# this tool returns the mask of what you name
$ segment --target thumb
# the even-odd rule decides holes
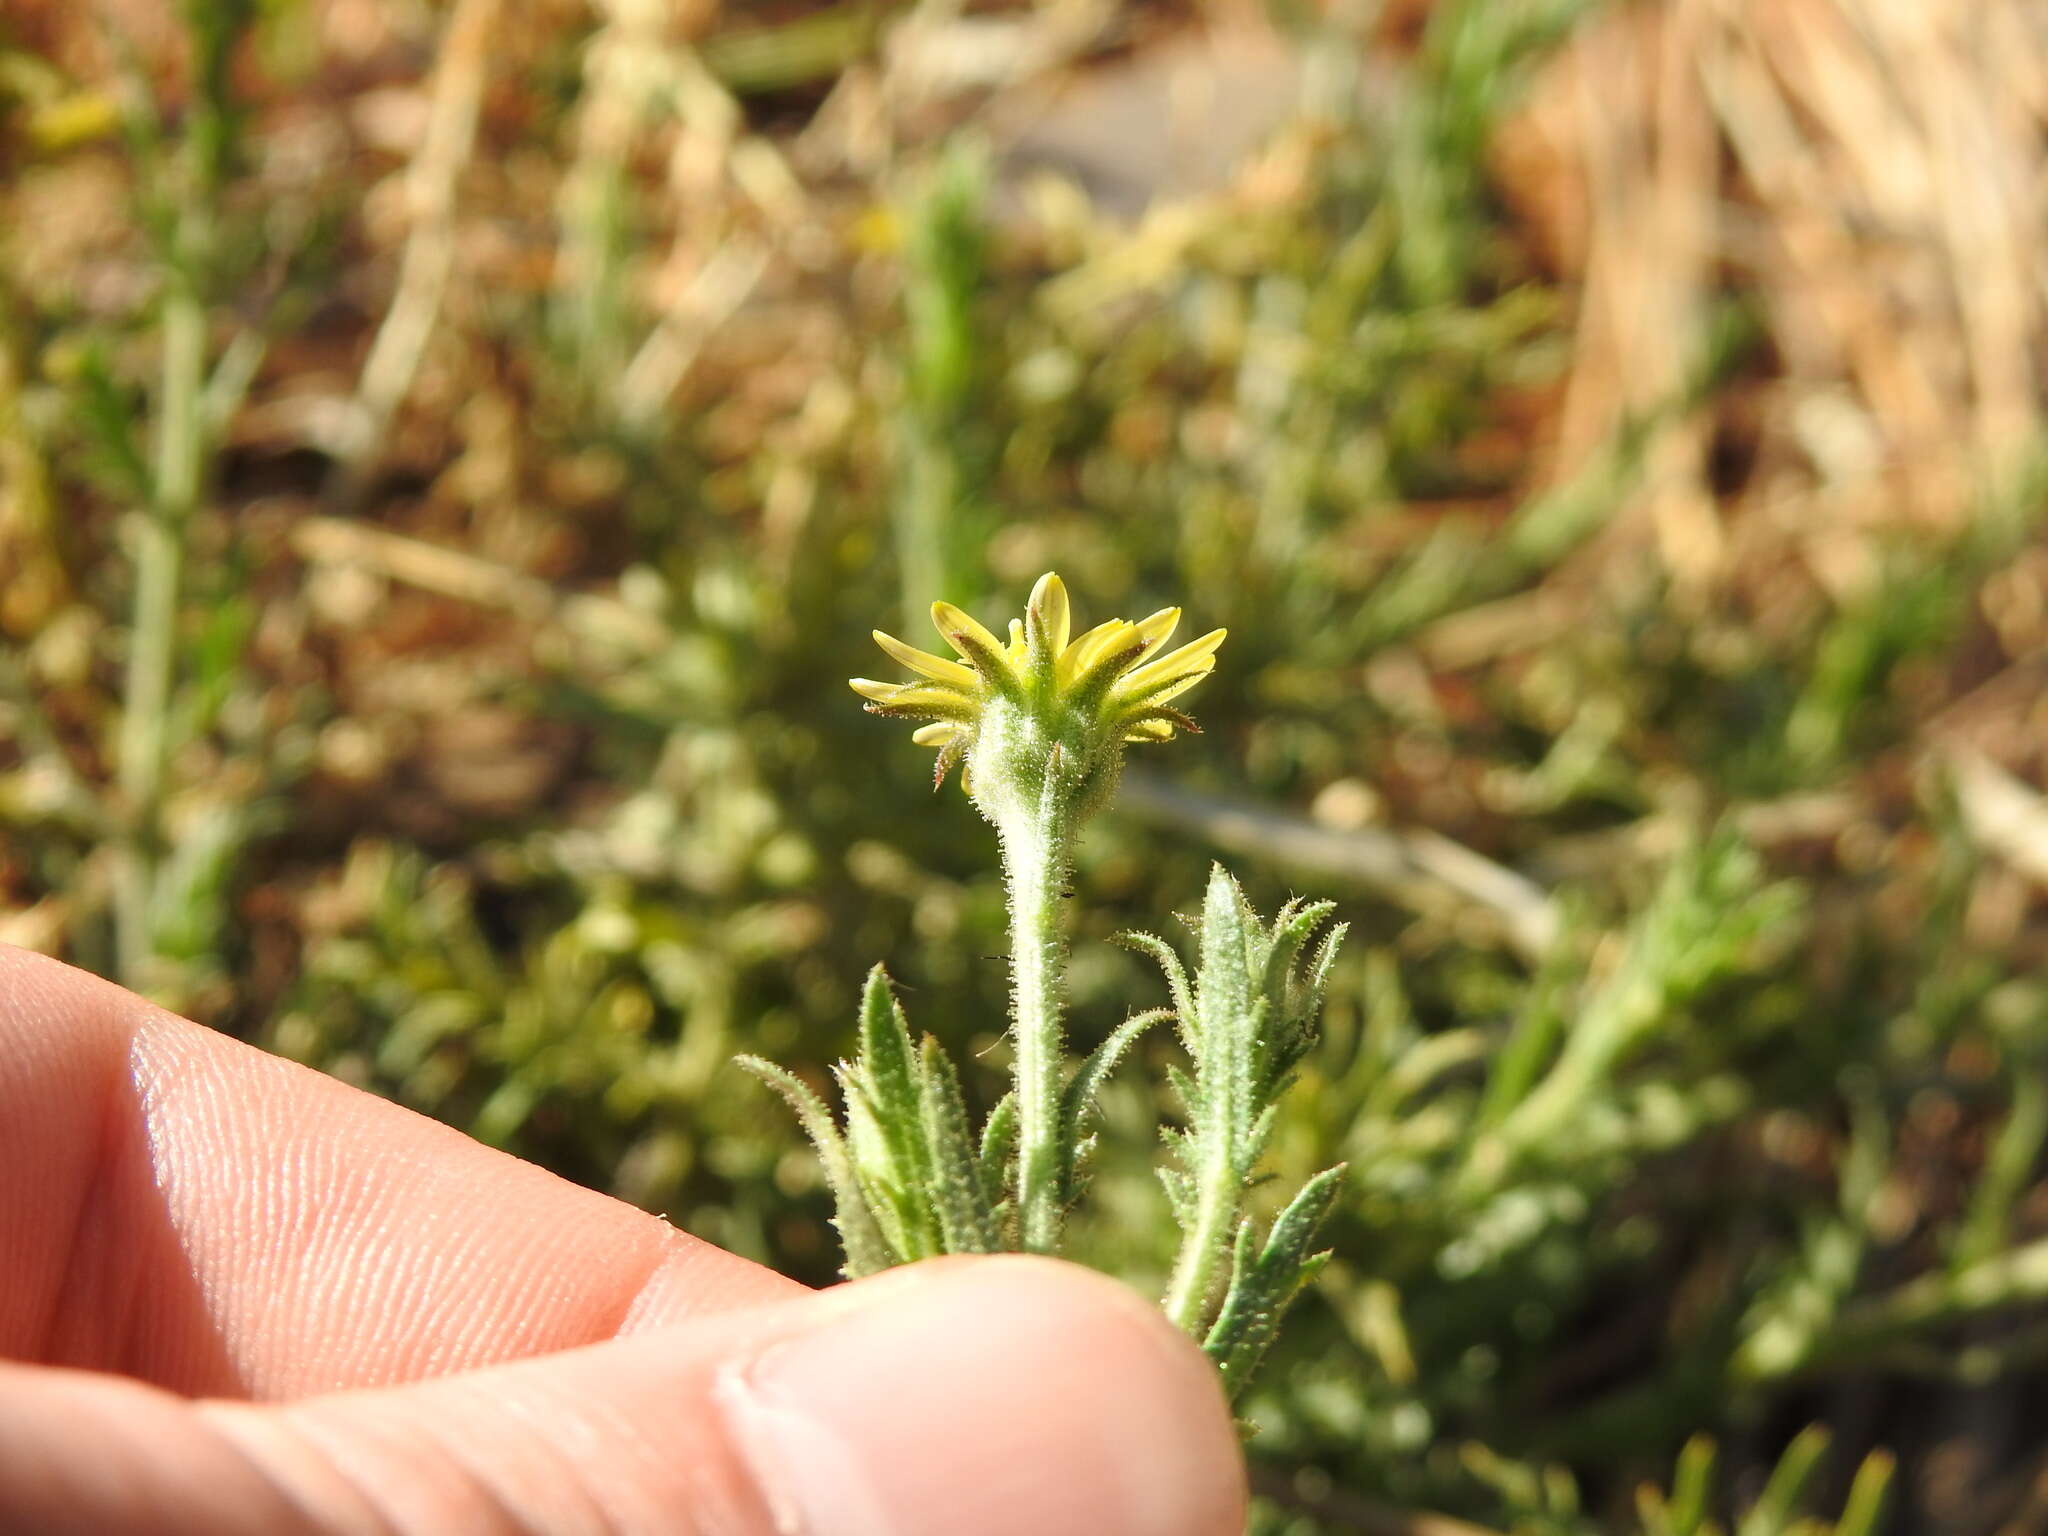
[[[1244,1477],[1228,1413],[1209,1365],[1154,1309],[1110,1280],[1041,1258],[997,1258],[929,1263],[774,1306],[702,1318],[568,1352],[393,1388],[350,1391],[279,1405],[213,1403],[180,1408],[202,1434],[272,1495],[259,1517],[234,1476],[178,1477],[177,1500],[236,1496],[232,1520],[196,1507],[187,1522],[146,1479],[123,1470],[111,1482],[144,1493],[136,1523],[110,1523],[103,1507],[90,1530],[438,1533],[442,1531],[663,1533],[667,1536],[1096,1536],[1237,1536],[1245,1526]],[[101,1468],[122,1436],[99,1434],[91,1456]],[[161,1429],[129,1436],[164,1461]],[[0,1517],[27,1510],[0,1488]],[[82,1441],[53,1425],[46,1433],[75,1448]],[[277,1505],[298,1512],[298,1524],[277,1524]],[[0,1413],[11,1430],[34,1416]],[[18,1442],[0,1468],[22,1464]]]

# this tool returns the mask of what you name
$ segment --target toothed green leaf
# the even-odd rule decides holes
[[[927,1035],[921,1045],[919,1068],[924,1134],[930,1150],[931,1175],[927,1193],[939,1221],[947,1253],[989,1253],[999,1248],[998,1235],[984,1190],[959,1085],[951,1061],[935,1039]]]
[[[1184,1235],[1164,1302],[1168,1315],[1196,1338],[1215,1338],[1215,1357],[1236,1391],[1262,1356],[1285,1303],[1321,1262],[1292,1253],[1293,1232],[1307,1209],[1320,1216],[1334,1180],[1311,1181],[1308,1204],[1291,1206],[1274,1230],[1278,1245],[1232,1252],[1233,1241],[1251,1244],[1242,1216],[1246,1195],[1264,1180],[1257,1166],[1277,1124],[1278,1100],[1315,1037],[1320,988],[1336,951],[1337,935],[1326,935],[1311,953],[1309,977],[1297,973],[1304,949],[1334,909],[1330,902],[1296,898],[1285,903],[1270,925],[1263,923],[1226,870],[1214,866],[1197,930],[1196,1027],[1183,1033],[1190,1047],[1191,1071],[1167,1073],[1184,1106],[1184,1132],[1164,1137],[1178,1167],[1168,1185]]]
[[[1222,1375],[1228,1396],[1237,1398],[1276,1336],[1284,1312],[1328,1260],[1329,1254],[1307,1251],[1335,1199],[1344,1168],[1339,1164],[1308,1181],[1276,1220],[1264,1244],[1255,1246],[1250,1222],[1240,1225],[1233,1250],[1229,1286],[1203,1346]]]

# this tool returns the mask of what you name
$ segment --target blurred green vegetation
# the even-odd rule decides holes
[[[1616,48],[1613,9],[1560,0],[1278,7],[1241,50],[1274,100],[1254,157],[1115,211],[1027,125],[1066,110],[1046,78],[1139,91],[1154,60],[1209,75],[1212,110],[1265,99],[1189,38],[1249,22],[1170,5],[511,7],[184,3],[6,21],[0,58],[0,929],[811,1280],[835,1264],[819,1176],[779,1107],[729,1066],[746,1049],[818,1074],[850,1044],[860,977],[886,961],[913,1019],[971,1059],[1003,1048],[1002,914],[990,833],[900,733],[864,718],[843,679],[875,665],[866,634],[939,596],[998,612],[1056,566],[1088,619],[1173,604],[1233,632],[1192,741],[1141,759],[1077,873],[1074,1029],[1084,1048],[1160,987],[1109,935],[1198,903],[1209,859],[1226,856],[1258,906],[1329,895],[1353,927],[1319,1048],[1274,1137],[1276,1188],[1348,1161],[1326,1269],[1250,1403],[1263,1532],[1873,1531],[1897,1457],[1891,1530],[2036,1531],[2048,1225],[2041,725],[2048,599],[2035,418],[1943,435],[1894,418],[1899,396],[1799,331],[1801,284],[1863,277],[1768,236],[1781,207],[1746,148],[1756,96],[1715,95],[1730,162],[1693,190],[1747,240],[1697,275],[1661,373],[1602,370],[1588,316],[1631,302],[1613,264],[1636,237],[1599,146],[1539,156],[1552,81]],[[1087,1259],[1156,1287],[1173,1234],[1151,1166],[1156,1063],[1111,1085]],[[1677,26],[1677,6],[1641,5],[1619,27]],[[1905,366],[1947,333],[1904,327]]]

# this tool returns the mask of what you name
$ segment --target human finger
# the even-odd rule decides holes
[[[1244,1478],[1228,1411],[1208,1362],[1148,1304],[1108,1279],[1051,1260],[1016,1258],[940,1261],[776,1305],[691,1320],[623,1340],[403,1386],[329,1394],[288,1404],[184,1403],[133,1385],[56,1372],[0,1374],[0,1528],[63,1532],[300,1536],[372,1530],[406,1536],[462,1531],[697,1536],[1238,1536],[1245,1518]]]
[[[41,956],[0,946],[0,1357],[126,1373],[185,1394],[275,1397],[405,1380],[583,1344],[704,1312],[788,1298],[804,1288],[684,1234],[655,1217],[552,1176],[392,1104],[178,1018],[111,984]]]

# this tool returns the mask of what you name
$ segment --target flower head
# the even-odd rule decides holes
[[[963,768],[963,785],[993,820],[1012,799],[1053,793],[1073,797],[1084,812],[1107,793],[1127,744],[1166,741],[1177,729],[1198,730],[1188,717],[1167,704],[1207,676],[1227,631],[1218,629],[1163,655],[1181,610],[1168,607],[1136,623],[1113,618],[1074,638],[1067,591],[1057,574],[1046,573],[1032,590],[1024,619],[1010,621],[1007,643],[950,602],[933,603],[933,623],[961,660],[924,652],[878,630],[873,638],[890,656],[920,676],[901,685],[854,678],[851,683],[873,713],[924,721],[912,739],[939,748],[935,784],[957,763]]]

